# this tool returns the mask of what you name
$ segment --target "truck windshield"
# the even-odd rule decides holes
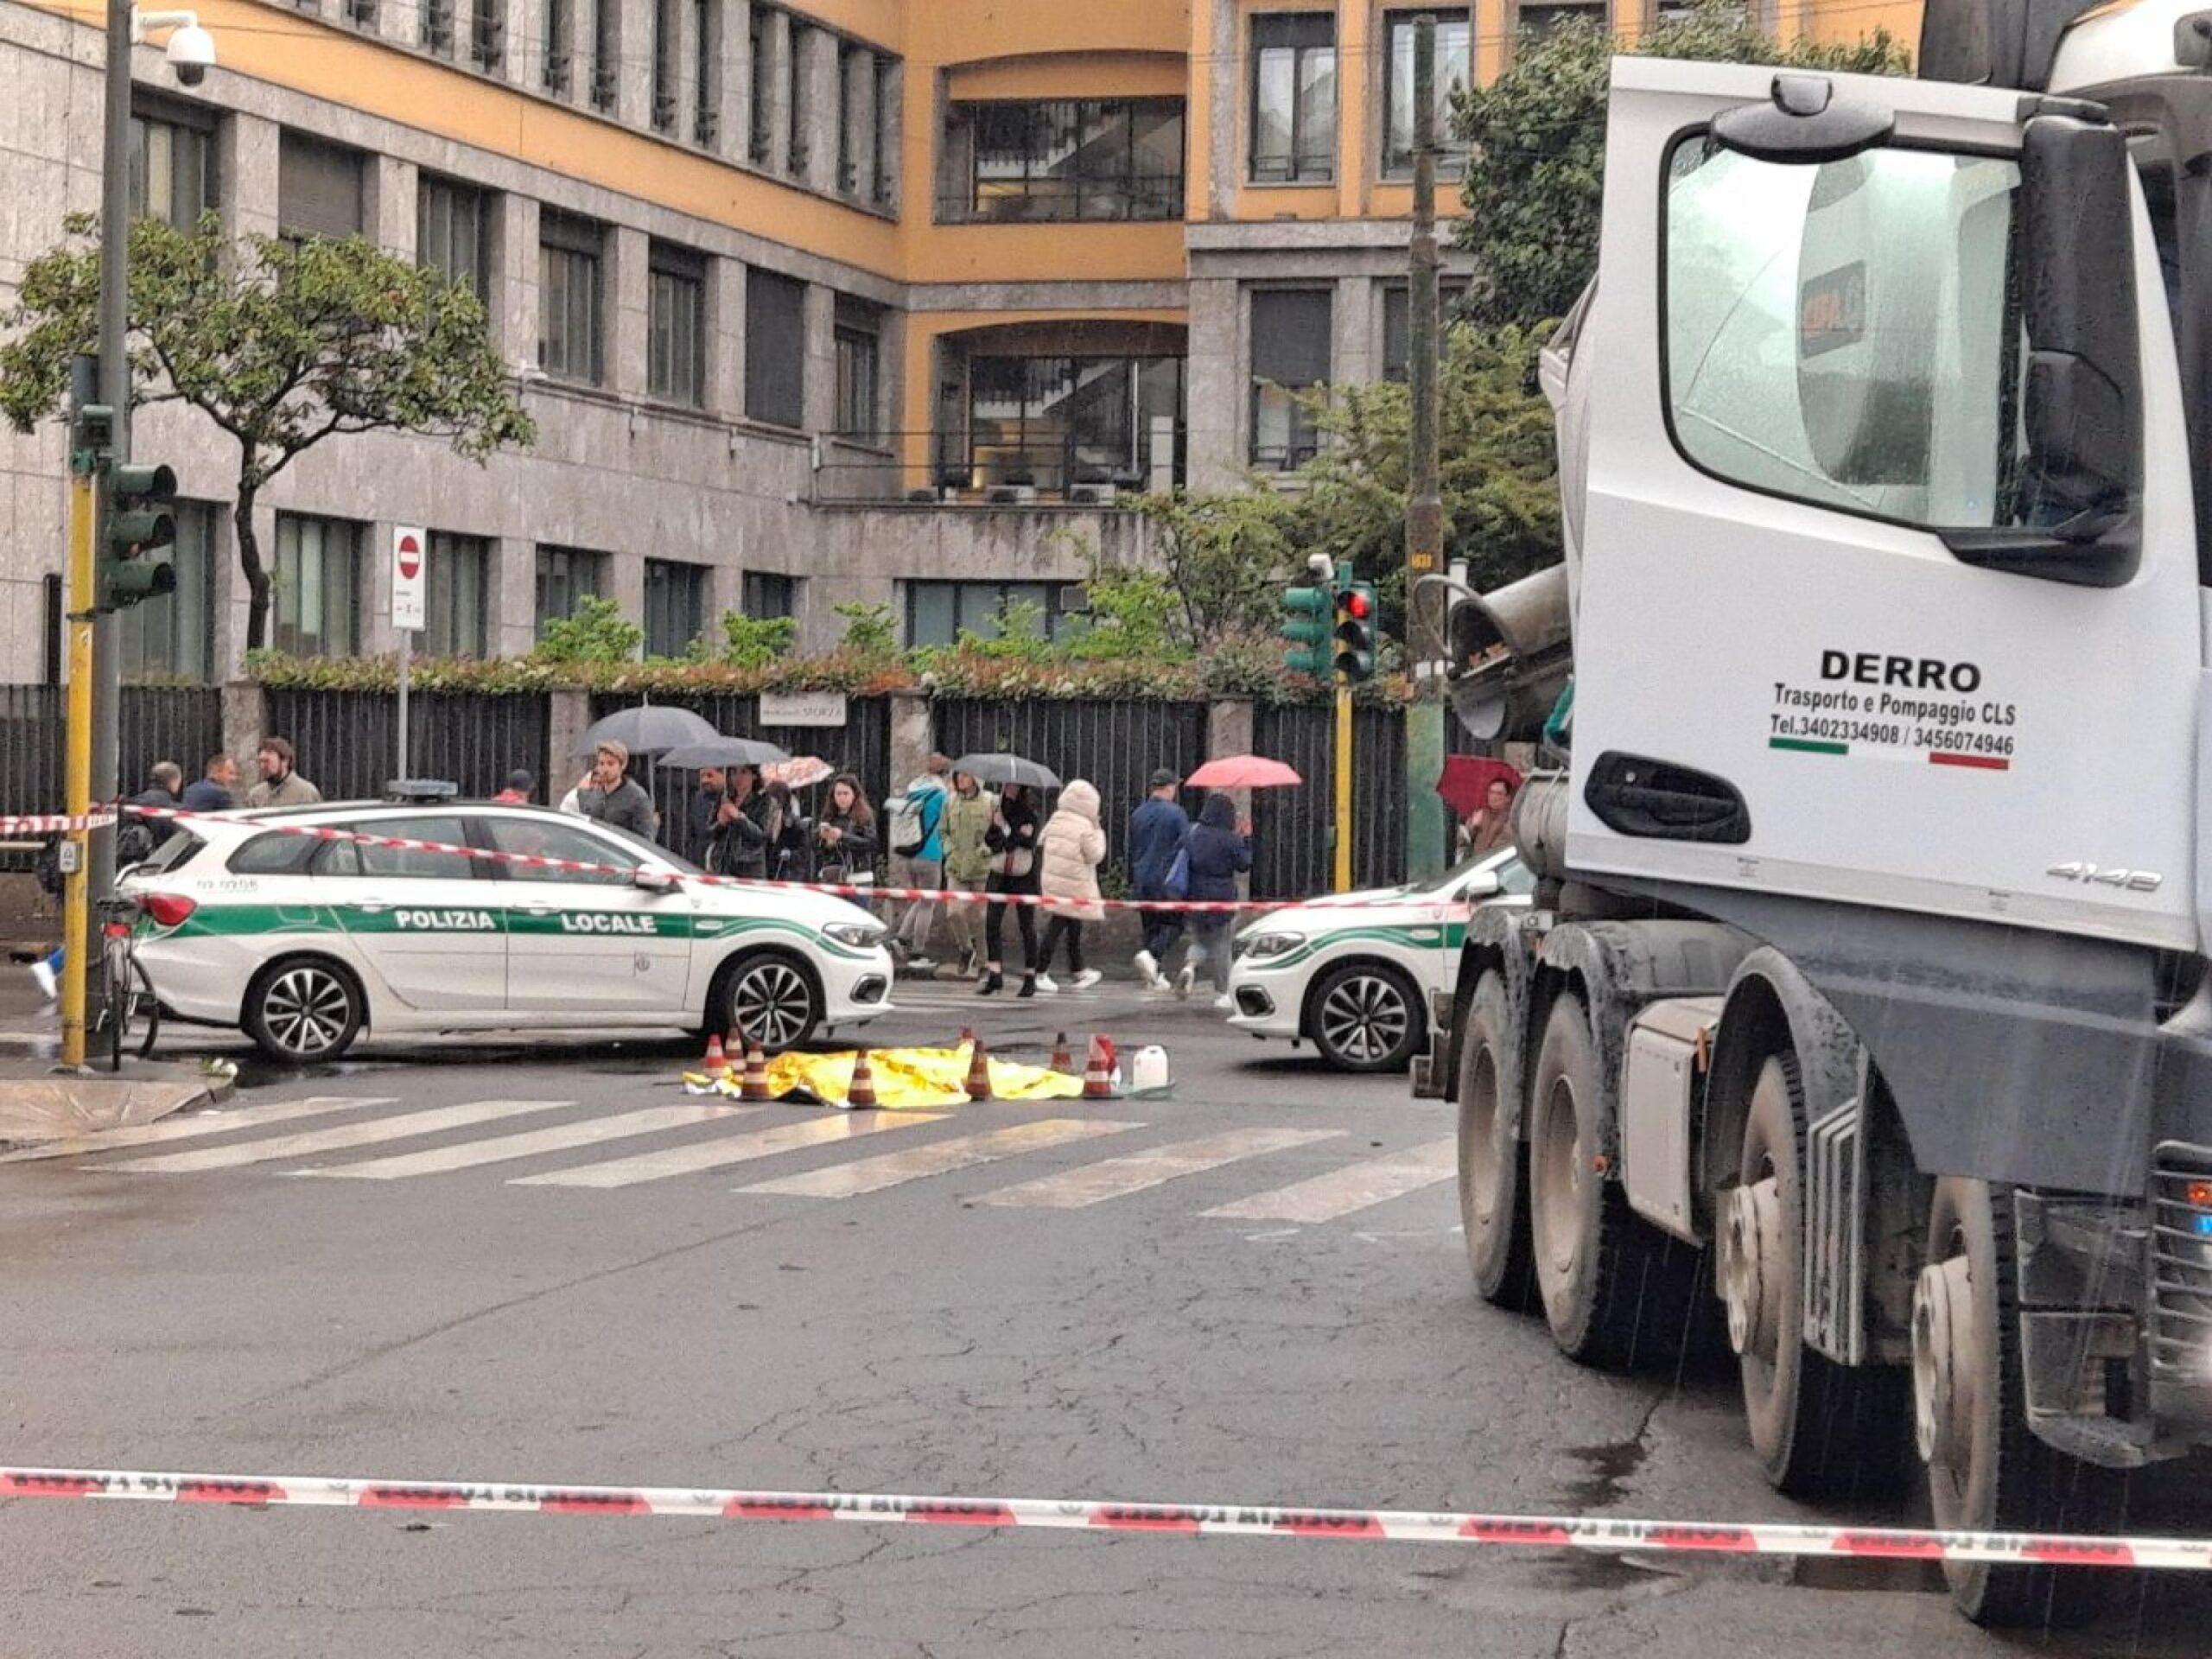
[[[1668,167],[1665,240],[1666,372],[1670,421],[1678,445],[1693,463],[1730,481],[1827,506],[1925,526],[1986,526],[2010,520],[2006,486],[2016,419],[2019,327],[2009,257],[2018,165],[2008,159],[1884,148],[1821,166],[1756,161],[1694,137],[1678,145]]]

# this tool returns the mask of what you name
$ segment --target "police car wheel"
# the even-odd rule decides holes
[[[290,957],[275,963],[257,976],[245,997],[244,1025],[248,1034],[270,1057],[293,1065],[335,1060],[353,1045],[364,1024],[365,1001],[354,976],[341,966],[321,957]]]
[[[780,952],[758,952],[736,959],[722,969],[716,1006],[722,1011],[722,1027],[748,1043],[757,1042],[766,1051],[790,1048],[806,1040],[818,1027],[823,1015],[822,996],[810,973],[796,959]]]
[[[1311,994],[1306,1027],[1323,1059],[1337,1069],[1359,1073],[1404,1070],[1426,1033],[1425,1021],[1415,1019],[1421,1005],[1414,987],[1396,969],[1355,962],[1333,969],[1317,983]]]

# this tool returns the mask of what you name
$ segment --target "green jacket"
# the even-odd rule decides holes
[[[997,807],[997,798],[985,790],[970,798],[951,792],[944,810],[939,828],[944,849],[944,874],[948,881],[980,883],[988,876],[990,856],[984,841]]]

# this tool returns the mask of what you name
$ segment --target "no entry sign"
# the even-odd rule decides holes
[[[421,526],[394,526],[392,545],[391,623],[395,629],[418,631],[426,627],[426,607],[427,531]]]

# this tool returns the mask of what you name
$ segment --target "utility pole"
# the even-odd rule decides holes
[[[112,411],[111,465],[128,463],[131,454],[132,387],[126,345],[128,317],[129,169],[131,145],[133,5],[130,0],[107,0],[101,225],[100,289],[99,301],[99,401]],[[91,768],[92,798],[110,804],[120,798],[118,743],[120,690],[119,620],[111,611],[99,616],[93,626]],[[90,895],[96,903],[114,889],[114,824],[94,830],[88,843]],[[88,958],[70,963],[71,973],[89,972]]]
[[[1445,530],[1440,479],[1439,435],[1440,288],[1435,200],[1439,149],[1435,108],[1435,22],[1426,15],[1415,22],[1414,41],[1414,219],[1410,241],[1409,342],[1410,447],[1406,534],[1408,655],[1415,696],[1406,714],[1406,865],[1409,880],[1440,874],[1448,859],[1446,813],[1436,789],[1445,759],[1445,709],[1442,702],[1445,597],[1441,584],[1421,580],[1442,573]]]
[[[64,814],[80,821],[91,813],[92,696],[94,687],[95,537],[95,478],[100,462],[96,359],[82,355],[72,359],[69,453],[70,481],[67,586],[67,644]],[[61,1014],[61,1065],[73,1071],[86,1064],[86,999],[91,957],[89,831],[79,828],[67,832],[61,846],[63,971],[58,986]]]

